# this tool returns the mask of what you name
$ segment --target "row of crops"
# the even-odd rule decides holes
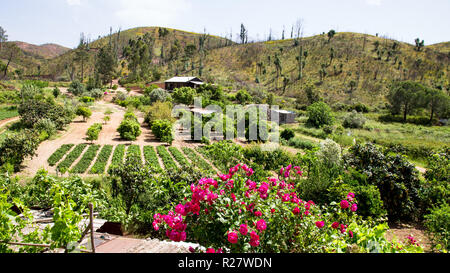
[[[111,145],[89,145],[84,143],[79,145],[69,144],[64,144],[55,151],[47,160],[50,166],[55,166],[58,173],[63,174],[67,173],[80,174],[104,174],[110,168],[123,162],[126,158],[131,157],[137,158],[158,172],[164,169],[171,170],[178,170],[183,167],[187,167],[192,165],[205,170],[212,170],[211,165],[198,153],[191,148],[183,147],[180,149],[176,147],[155,146],[145,146],[141,149],[140,145],[128,145],[120,144],[115,146]]]

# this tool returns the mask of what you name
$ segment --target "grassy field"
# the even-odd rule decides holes
[[[16,106],[0,106],[0,121],[6,119],[18,116],[19,115],[18,110]]]
[[[379,122],[378,117],[382,114],[374,113],[370,113],[364,114],[367,120],[363,128],[357,129],[344,128],[341,126],[344,118],[349,112],[334,112],[336,119],[334,125],[335,131],[331,134],[326,134],[322,128],[309,127],[306,123],[307,117],[302,115],[297,119],[300,123],[283,125],[282,128],[292,128],[296,134],[296,137],[308,141],[315,143],[327,138],[331,138],[346,148],[353,145],[354,141],[365,142],[372,142],[387,147],[394,148],[393,152],[402,152],[406,154],[417,163],[423,165],[423,153],[430,151],[437,151],[447,147],[450,142],[450,126],[424,126],[407,123],[387,122]],[[401,145],[395,149],[395,145]]]

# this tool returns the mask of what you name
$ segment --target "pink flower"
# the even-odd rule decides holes
[[[294,215],[298,215],[300,213],[300,209],[297,207],[296,206],[293,210]]]
[[[260,217],[262,216],[262,212],[260,211],[256,211],[254,214],[255,216]]]
[[[206,253],[215,253],[215,250],[212,248],[208,248],[206,251]]]
[[[159,229],[158,223],[159,222],[155,221],[152,223],[154,230],[158,231]]]
[[[236,197],[234,193],[231,193],[231,197],[234,202],[236,202]]]
[[[282,201],[285,202],[291,201],[290,200],[290,195],[288,194],[284,194],[282,197]]]
[[[259,240],[250,240],[249,244],[254,247],[260,246],[258,245],[260,244]]]
[[[185,206],[181,204],[178,204],[175,208],[175,212],[184,216],[188,215],[187,214],[185,211]]]
[[[357,205],[355,202],[353,205],[352,203],[351,210],[352,212],[356,212],[357,210]]]
[[[318,221],[315,223],[318,228],[322,228],[324,225],[324,221]]]
[[[353,238],[353,233],[354,232],[350,231],[348,232],[350,237]]]
[[[331,226],[332,228],[337,229],[339,227],[339,223],[338,222],[334,222]]]
[[[271,209],[271,212],[272,214],[275,213],[276,210],[275,209]]]
[[[254,231],[252,231],[251,230],[250,235],[251,240],[256,241],[260,239],[259,235]]]
[[[242,225],[241,223],[240,228],[239,230],[241,234],[245,236],[246,235],[248,234],[248,229],[247,225],[243,224]]]
[[[266,194],[269,188],[269,184],[265,182],[263,182],[259,188],[258,187],[258,191],[263,195]]]
[[[266,230],[267,226],[265,221],[263,219],[259,220],[256,224],[256,228],[261,232],[265,230]]]
[[[191,246],[189,246],[189,250],[191,253],[195,253],[196,250]]]
[[[347,209],[349,206],[349,204],[347,200],[342,200],[340,203],[341,208],[343,209]]]
[[[238,235],[235,231],[231,231],[233,232],[228,233],[228,241],[233,244],[236,244],[238,241]]]

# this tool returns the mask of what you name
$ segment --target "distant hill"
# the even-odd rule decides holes
[[[14,43],[25,52],[29,53],[33,55],[38,58],[50,59],[58,56],[65,53],[72,49],[59,45],[50,43],[41,45],[36,45],[27,43],[25,42],[16,41],[12,42]]]
[[[100,48],[110,42],[116,46],[119,59],[117,71],[119,77],[126,78],[129,72],[128,64],[122,55],[122,50],[128,43],[130,39],[141,37],[148,33],[154,39],[152,65],[161,75],[161,81],[176,75],[183,76],[197,76],[208,82],[216,83],[231,87],[235,90],[246,89],[258,97],[262,92],[271,92],[282,96],[294,98],[301,102],[307,100],[306,91],[307,87],[311,87],[329,103],[349,103],[360,102],[377,107],[383,107],[390,83],[396,80],[409,80],[418,81],[431,86],[438,86],[450,91],[450,42],[428,45],[418,50],[414,45],[387,38],[358,33],[344,32],[335,34],[331,39],[325,34],[299,39],[290,39],[241,44],[234,43],[225,38],[209,35],[205,47],[205,54],[201,66],[199,53],[197,49],[192,58],[186,58],[184,53],[187,45],[192,44],[197,47],[202,34],[173,29],[154,27],[139,27],[104,36],[90,43],[89,59],[84,64],[85,81],[94,75],[95,56]],[[51,75],[55,79],[71,80],[80,77],[81,71],[80,63],[75,60],[76,49],[72,49],[54,58],[39,61],[42,75]],[[178,46],[178,52],[174,58],[167,58],[170,51]],[[166,35],[160,36],[160,29],[166,30]],[[33,67],[28,71],[36,71],[36,62]],[[302,76],[300,80],[300,62],[302,66]],[[302,49],[302,59],[298,58]]]

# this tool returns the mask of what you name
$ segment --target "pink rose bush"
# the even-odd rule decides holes
[[[218,174],[218,178],[203,178],[190,186],[190,194],[185,203],[179,204],[165,214],[154,214],[153,229],[165,234],[166,238],[175,241],[186,241],[195,242],[205,247],[208,253],[224,252],[345,252],[353,245],[357,245],[360,252],[372,251],[370,242],[373,238],[367,235],[373,233],[378,244],[384,247],[378,250],[382,252],[392,252],[399,251],[398,245],[393,245],[383,238],[386,227],[381,225],[374,227],[362,220],[357,214],[357,201],[354,193],[349,193],[345,199],[325,207],[318,206],[312,200],[306,201],[297,196],[295,180],[302,179],[301,167],[290,165],[280,170],[277,178],[269,177],[263,181],[257,182],[252,180],[253,169],[245,164],[239,164],[229,169],[228,174]]]

